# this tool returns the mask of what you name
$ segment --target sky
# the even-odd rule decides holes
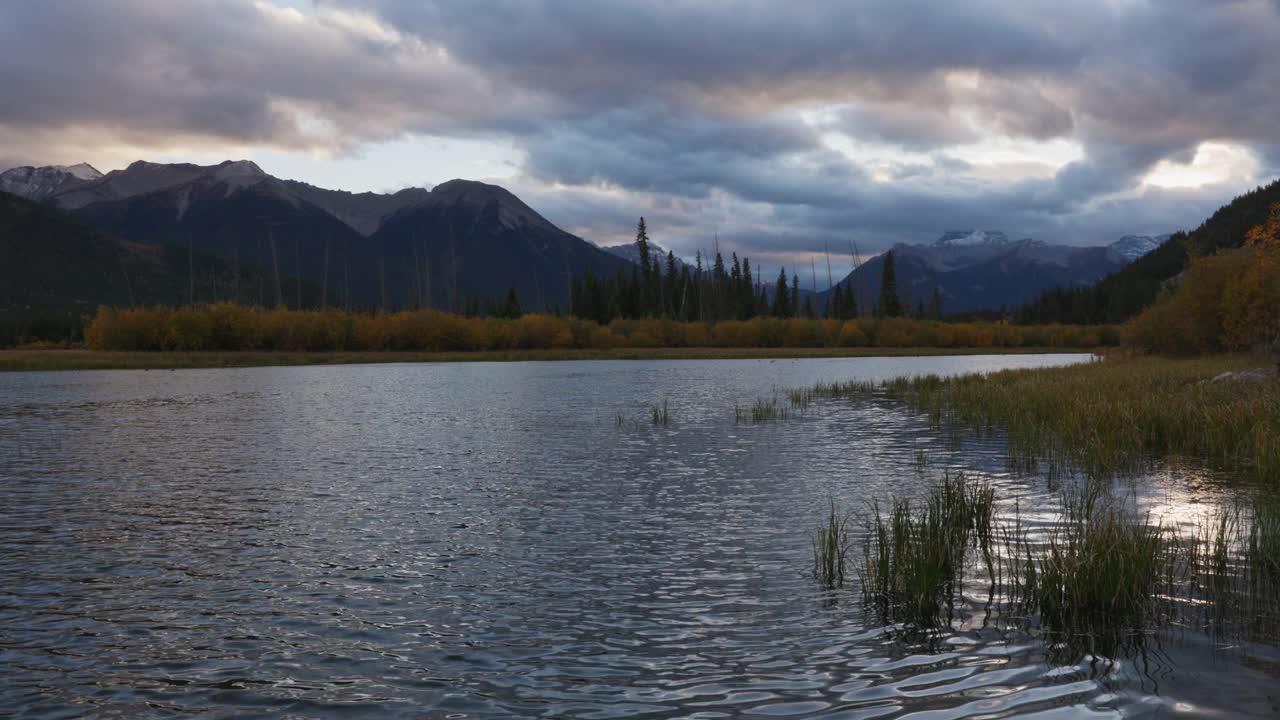
[[[839,2],[808,0],[631,1],[479,0],[452,2],[377,0],[64,0],[0,3],[0,167],[88,162],[105,172],[138,160],[209,163],[247,157],[273,175],[351,191],[388,191],[461,177],[501,183],[559,226],[603,246],[630,240],[642,215],[654,241],[686,257],[719,244],[768,264],[803,264],[828,250],[843,268],[852,243],[866,255],[902,242],[930,242],[946,230],[977,228],[1072,245],[1106,244],[1122,235],[1191,230],[1227,200],[1280,175],[1280,0],[1010,0]]]

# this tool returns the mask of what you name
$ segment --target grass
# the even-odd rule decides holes
[[[828,514],[824,522],[817,527],[813,542],[813,576],[820,585],[829,589],[843,587],[847,571],[849,545],[848,528],[849,516],[838,512],[835,501],[831,500]]]
[[[668,427],[670,418],[669,413],[668,400],[664,398],[660,405],[654,404],[651,408],[651,421],[653,426]]]
[[[987,485],[945,476],[919,504],[894,498],[885,509],[873,504],[866,521],[862,560],[857,569],[865,606],[885,624],[902,624],[910,631],[931,631],[951,623],[956,605],[966,602],[963,587],[976,582],[988,583],[988,610],[993,604],[1002,621],[1023,631],[1044,632],[1057,653],[1110,655],[1143,645],[1147,636],[1170,627],[1201,629],[1220,639],[1280,640],[1280,502],[1266,500],[1246,509],[1227,509],[1195,528],[1181,530],[1137,512],[1093,482],[1077,486],[1063,495],[1060,516],[1046,527],[1027,528],[1015,506],[1012,514],[997,513],[995,492]],[[831,588],[831,531],[837,516],[833,505],[814,543],[815,580]]]
[[[787,407],[780,404],[776,396],[768,399],[758,398],[749,406],[735,404],[735,422],[739,424],[749,424],[753,425],[771,423],[785,422],[789,418],[790,413]]]
[[[806,412],[813,401],[821,399],[841,399],[862,395],[877,388],[873,382],[853,380],[855,381],[828,383],[820,382],[810,387],[788,390],[786,394],[792,407],[802,412]]]
[[[1024,556],[1015,549],[1010,550],[1010,593],[1018,610],[1025,615],[1038,614],[1040,623],[1054,634],[1086,639],[1110,649],[1131,643],[1135,634],[1163,623],[1161,581],[1171,578],[1169,534],[1164,527],[1132,512],[1095,490],[1086,489],[1078,495],[1065,497],[1064,518],[1050,529],[1046,545]],[[1015,548],[1032,547],[1022,539],[1015,539]]]
[[[1149,468],[1156,460],[1187,459],[1272,480],[1280,480],[1280,379],[1264,382],[1210,381],[1221,372],[1268,365],[1264,359],[1247,356],[1220,356],[1194,359],[1171,359],[1152,357],[1109,358],[1104,361],[1060,368],[1012,371],[947,378],[932,376],[896,380],[885,384],[883,389],[928,415],[934,425],[986,435],[1001,432],[1008,437],[1010,463],[1028,471],[1042,468],[1053,478],[1079,471],[1100,478],[1135,474]]]
[[[84,370],[89,369],[167,369],[342,364],[495,361],[629,360],[686,359],[780,359],[846,357],[893,357],[998,354],[1031,354],[1065,352],[1079,353],[1081,349],[1043,348],[797,348],[763,347],[755,348],[687,347],[669,348],[568,349],[444,352],[364,351],[328,352],[209,351],[201,352],[101,351],[79,349],[18,349],[0,350],[0,371]]]
[[[864,600],[890,622],[906,622],[918,627],[933,627],[941,623],[940,610],[961,583],[966,551],[975,546],[990,561],[994,494],[989,485],[969,482],[963,475],[947,476],[932,490],[918,513],[908,499],[894,499],[883,512],[878,503],[874,504],[866,528],[867,539],[863,548],[863,561],[859,569]]]

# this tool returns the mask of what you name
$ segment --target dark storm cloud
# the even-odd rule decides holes
[[[895,240],[927,240],[948,227],[990,227],[1051,240],[1101,243],[1107,233],[1157,231],[1193,225],[1215,204],[1246,188],[1228,182],[1175,192],[1141,184],[1162,159],[1185,164],[1207,140],[1253,147],[1262,173],[1280,170],[1280,52],[1280,11],[1273,0],[1061,3],[1036,0],[832,2],[576,2],[549,0],[471,0],[465,3],[356,0],[273,4],[236,0],[163,3],[119,2],[0,3],[1,157],[30,162],[102,141],[142,148],[189,142],[259,144],[285,148],[351,148],[410,132],[495,139],[517,146],[525,160],[515,184],[554,220],[601,238],[624,235],[641,212],[668,224],[677,250],[693,252],[719,227],[755,249],[786,255],[856,234],[881,247]],[[984,168],[960,148],[993,141],[1075,144],[1083,156],[1069,162],[1047,160],[1043,171],[1017,166]],[[832,146],[833,134],[853,150]]]

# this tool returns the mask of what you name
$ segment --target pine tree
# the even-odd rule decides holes
[[[666,281],[664,294],[666,299],[666,314],[671,317],[675,317],[679,308],[678,285],[680,281],[680,277],[677,270],[675,257],[672,251],[668,251],[666,262],[666,273],[665,277]]]
[[[756,313],[755,282],[752,274],[751,265],[748,258],[744,257],[742,264],[742,280],[743,286],[740,293],[740,314],[743,319],[751,319]]]
[[[935,286],[932,295],[928,312],[929,318],[935,320],[942,320],[942,300],[939,288]]]
[[[902,308],[897,285],[893,251],[889,251],[885,255],[883,263],[881,285],[879,300],[879,314],[886,317],[897,317],[902,315]]]
[[[785,272],[785,268],[780,268],[779,276],[776,282],[773,313],[777,317],[788,317],[791,307],[790,296],[788,290],[788,280]]]
[[[640,300],[638,309],[641,314],[649,314],[652,308],[651,301],[652,296],[648,292],[650,287],[653,268],[651,264],[651,256],[645,220],[641,217],[637,225],[636,241],[640,262],[640,272],[643,291]]]
[[[791,309],[789,315],[792,317],[800,317],[800,303],[799,299],[800,293],[800,288],[798,278],[798,274],[793,274],[791,288]]]
[[[516,319],[522,316],[521,306],[518,297],[516,288],[513,284],[509,289],[500,312],[501,317]]]

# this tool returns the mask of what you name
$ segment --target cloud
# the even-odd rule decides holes
[[[1059,241],[1098,243],[1125,232],[1156,232],[1194,225],[1218,203],[1280,171],[1280,52],[1280,10],[1273,0],[1126,2],[1083,0],[1068,8],[1048,0],[984,0],[959,5],[910,0],[850,3],[756,0],[585,3],[566,0],[472,0],[466,3],[383,0],[324,0],[289,5],[247,0],[68,2],[0,4],[1,161],[37,163],[89,160],[120,164],[147,154],[323,151],[349,155],[419,133],[515,148],[523,162],[509,184],[555,221],[599,241],[625,240],[642,213],[685,254],[709,245],[717,231],[750,251],[781,258],[858,238],[871,249],[932,238],[949,227],[989,227]],[[1221,163],[1193,187],[1154,187],[1146,179],[1190,164],[1205,145],[1232,147],[1256,162]]]

